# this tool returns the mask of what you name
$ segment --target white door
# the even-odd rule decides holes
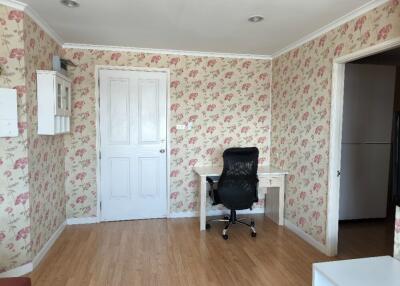
[[[166,142],[166,106],[167,78],[164,72],[153,72],[118,70],[100,70],[100,141],[101,149],[101,216],[104,221],[122,220],[166,217],[167,211]]]

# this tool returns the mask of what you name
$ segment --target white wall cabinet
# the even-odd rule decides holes
[[[38,108],[38,135],[53,135],[67,133],[71,132],[70,131],[71,101],[71,80],[67,77],[55,71],[41,70],[37,70],[37,86]]]
[[[17,91],[14,89],[4,88],[0,88],[0,137],[17,137],[19,133],[18,130],[18,123],[17,102]]]

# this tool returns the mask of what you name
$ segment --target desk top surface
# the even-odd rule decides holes
[[[221,166],[198,166],[200,167],[195,167],[194,170],[199,176],[220,176],[222,172],[223,167]],[[275,175],[284,175],[288,174],[288,172],[283,170],[281,170],[272,166],[263,165],[259,165],[258,168],[258,172],[256,172],[260,175],[270,175],[268,174]]]
[[[367,286],[374,286],[379,285],[392,286],[399,285],[400,277],[400,262],[394,258],[389,256],[382,256],[380,257],[373,257],[329,262],[317,263],[313,264],[314,271],[318,271],[331,281],[335,283],[335,285],[346,286],[360,285]]]

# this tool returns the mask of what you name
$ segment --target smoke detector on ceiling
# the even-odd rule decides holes
[[[264,17],[260,15],[255,15],[250,17],[249,16],[248,21],[252,23],[256,23],[260,22],[264,20]]]
[[[79,2],[75,0],[61,0],[61,3],[67,7],[71,8],[75,8],[80,6]]]

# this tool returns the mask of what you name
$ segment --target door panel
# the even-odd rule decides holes
[[[101,70],[100,75],[100,111],[101,171],[101,186],[102,220],[106,221],[145,218],[158,218],[167,216],[166,152],[159,152],[166,149],[166,95],[167,79],[165,74],[160,72],[146,72],[111,70]]]
[[[159,141],[160,130],[159,129],[159,93],[158,86],[159,84],[158,80],[141,80],[139,83],[139,110],[140,114],[139,121],[139,144],[155,143]]]
[[[110,184],[108,187],[110,190],[110,199],[130,198],[130,187],[131,189],[130,182],[130,158],[109,158],[109,170]]]
[[[108,112],[107,112],[109,124],[108,132],[109,138],[109,143],[114,144],[130,144],[130,132],[129,128],[130,123],[129,100],[129,79],[114,79],[109,81],[109,90],[107,94],[107,98],[109,105]]]
[[[138,166],[139,178],[139,190],[140,196],[144,198],[149,197],[158,197],[160,192],[159,183],[157,180],[152,180],[148,178],[148,174],[152,174],[156,177],[159,177],[160,174],[159,169],[159,163],[160,159],[157,157],[140,157]]]

